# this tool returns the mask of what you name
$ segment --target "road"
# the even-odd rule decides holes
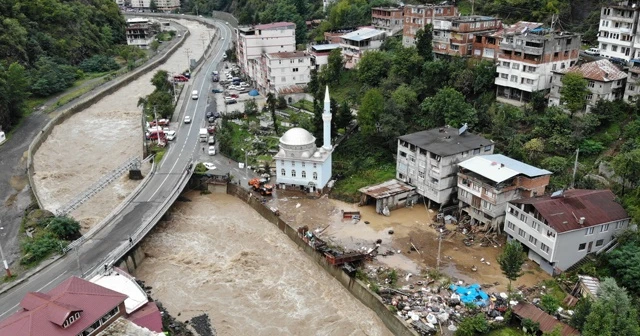
[[[197,100],[187,98],[185,115],[190,115],[194,121],[189,124],[180,123],[177,132],[177,137],[166,153],[156,172],[146,186],[119,214],[91,239],[87,241],[76,251],[72,251],[40,272],[0,296],[0,319],[4,319],[16,310],[20,301],[28,292],[49,290],[72,275],[78,276],[102,265],[97,265],[112,251],[117,247],[129,243],[129,239],[155,212],[174,191],[189,162],[201,151],[197,133],[202,124],[195,121],[204,120],[207,101],[204,96]],[[209,59],[206,59],[202,68],[192,79],[190,90],[197,90],[202,93],[211,91],[210,72],[219,67],[224,53],[229,47],[232,36],[231,28],[225,22],[212,20],[217,28],[222,40],[217,39]]]

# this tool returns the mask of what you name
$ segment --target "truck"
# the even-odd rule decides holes
[[[269,184],[267,184],[267,180],[263,178],[254,178],[250,180],[249,179],[248,184],[251,188],[252,186],[252,190],[255,191],[259,192],[262,196],[271,196],[272,194],[273,186]]]
[[[206,142],[208,139],[208,132],[206,128],[200,128],[199,133],[199,141],[202,142]]]

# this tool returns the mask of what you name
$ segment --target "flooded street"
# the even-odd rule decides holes
[[[204,313],[208,314],[218,335],[392,335],[374,313],[350,295],[348,291],[309,258],[285,235],[239,199],[225,194],[200,195],[195,191],[186,196],[193,201],[175,204],[169,220],[159,224],[142,244],[146,258],[134,275],[152,288],[151,295],[162,302],[172,315],[182,321]]]
[[[191,58],[198,59],[203,55],[203,42],[200,36],[207,36],[209,28],[201,24],[185,20],[176,21],[190,30],[191,34],[182,46],[164,64],[139,78],[85,110],[76,114],[56,127],[34,156],[35,183],[39,195],[46,209],[53,211],[66,203],[104,175],[121,165],[130,157],[142,157],[143,147],[141,121],[141,110],[137,105],[138,99],[149,94],[154,90],[149,80],[159,70],[165,70],[169,72],[181,72],[187,69],[187,56],[184,51],[189,50]],[[124,175],[70,214],[82,223],[83,232],[99,221],[109,213],[138,185],[139,181],[131,181]],[[148,171],[149,165],[143,168],[143,174]]]

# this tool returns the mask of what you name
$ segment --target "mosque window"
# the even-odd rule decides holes
[[[317,180],[317,172],[314,172],[313,175],[313,180]]]
[[[286,176],[286,172],[285,169],[281,169],[281,174],[282,176]]]
[[[296,177],[296,171],[294,170],[291,171],[291,176],[294,177]]]
[[[301,177],[304,178],[306,178],[306,171],[302,171],[301,173]]]

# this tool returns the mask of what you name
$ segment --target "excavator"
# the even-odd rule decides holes
[[[258,191],[262,196],[271,196],[272,194],[273,186],[269,184],[266,184],[267,180],[263,178],[254,178],[248,181],[248,185],[251,186],[254,191]]]

